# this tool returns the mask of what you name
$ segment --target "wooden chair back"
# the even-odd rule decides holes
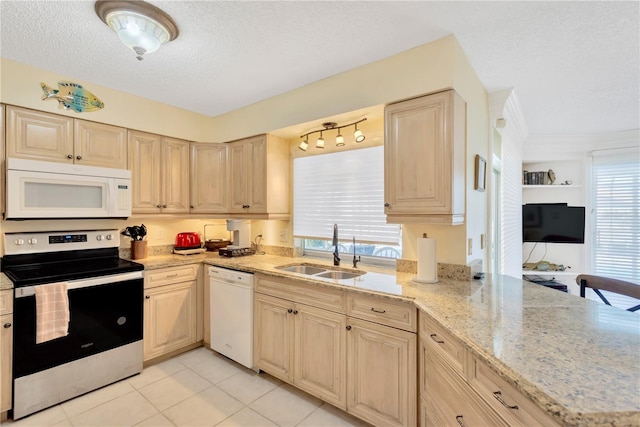
[[[636,284],[628,281],[600,276],[581,274],[576,277],[576,281],[580,288],[580,296],[584,298],[586,293],[586,288],[591,288],[603,301],[606,305],[612,305],[600,291],[601,290],[612,292],[634,298],[640,300],[640,284]],[[637,305],[629,308],[626,310],[634,312],[640,309],[640,304]]]

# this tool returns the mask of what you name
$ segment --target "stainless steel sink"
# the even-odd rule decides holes
[[[285,265],[274,268],[283,271],[295,273],[321,278],[325,278],[337,280],[351,279],[352,278],[359,277],[367,272],[362,271],[344,270],[337,267],[332,267],[319,265],[301,264],[295,264],[291,265]]]
[[[327,269],[312,266],[308,265],[293,265],[291,266],[275,267],[283,271],[291,272],[308,275],[313,275],[327,271],[325,270]]]
[[[338,271],[327,271],[316,276],[318,277],[329,278],[338,280],[349,279],[353,278],[358,277],[364,274],[366,272],[358,272]]]

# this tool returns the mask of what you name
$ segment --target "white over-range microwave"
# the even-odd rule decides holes
[[[131,172],[127,170],[21,159],[7,158],[7,194],[6,219],[85,218],[125,218],[131,216]]]

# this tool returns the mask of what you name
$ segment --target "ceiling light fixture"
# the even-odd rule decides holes
[[[362,131],[357,128],[357,122],[353,125],[355,126],[354,137],[354,138],[357,144],[365,140],[365,137]]]
[[[341,134],[340,129],[351,126],[355,126],[354,138],[357,143],[364,141],[365,136],[361,130],[357,129],[357,124],[367,120],[366,118],[361,119],[361,120],[338,127],[336,122],[326,122],[321,125],[325,128],[324,129],[312,131],[300,136],[302,139],[298,147],[301,151],[307,151],[308,145],[308,136],[316,133],[320,133],[320,136],[316,142],[316,148],[321,149],[325,149],[325,141],[323,138],[322,133],[331,130],[337,130],[336,141],[336,147],[341,147],[345,145],[344,136]]]
[[[142,60],[145,53],[155,52],[161,45],[178,37],[179,32],[177,26],[170,16],[160,9],[143,1],[129,1],[99,0],[95,3],[95,11],[102,21],[116,32],[122,42],[136,53],[137,60]]]

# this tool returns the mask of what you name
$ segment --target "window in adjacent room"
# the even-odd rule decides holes
[[[592,274],[640,283],[640,151],[636,149],[607,150],[595,151],[593,155],[592,182],[592,192],[593,208],[592,213],[593,241],[591,254],[592,264]],[[608,294],[614,299],[627,297]],[[617,305],[611,298],[612,305]],[[622,306],[630,306],[621,302]]]
[[[334,249],[332,245],[333,225],[338,223],[339,235],[339,252],[346,255],[342,257],[343,263],[348,262],[348,256],[353,253],[352,237],[356,238],[355,252],[365,260],[367,256],[390,259],[401,258],[401,232],[399,224],[387,224],[384,212],[384,146],[368,148],[295,158],[293,162],[293,182],[294,194],[293,213],[294,217],[293,230],[294,236],[303,239],[305,254],[314,254],[331,253]]]

